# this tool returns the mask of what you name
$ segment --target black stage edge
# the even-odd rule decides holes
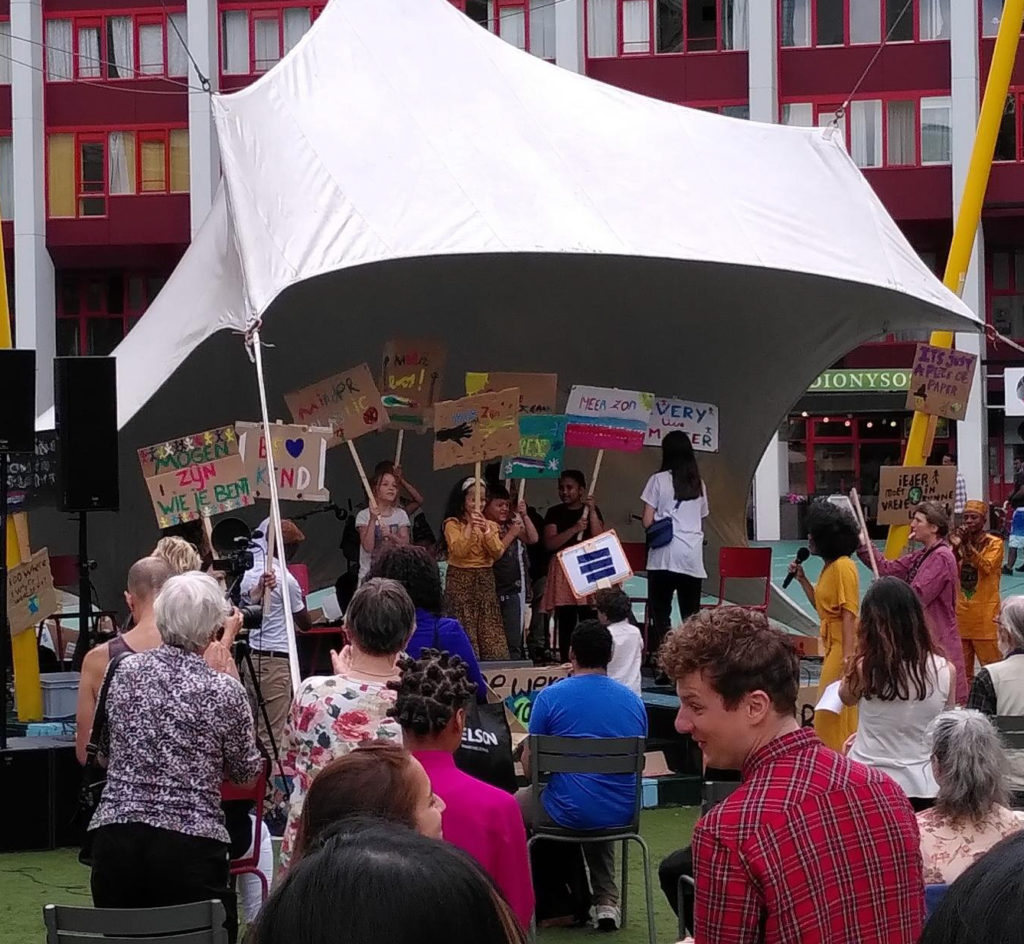
[[[83,826],[79,821],[78,796],[83,775],[75,757],[73,737],[11,737],[6,748],[0,751],[0,808],[9,812],[0,835],[0,853],[50,849],[76,845],[81,841]]]

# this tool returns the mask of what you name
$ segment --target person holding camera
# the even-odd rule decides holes
[[[253,540],[253,564],[243,575],[240,587],[243,603],[264,603],[262,623],[250,631],[248,642],[252,658],[253,674],[246,672],[244,682],[251,700],[258,704],[261,696],[265,707],[270,730],[262,712],[256,711],[257,736],[268,756],[277,757],[292,698],[293,688],[290,674],[285,604],[290,607],[296,629],[304,631],[309,629],[310,623],[302,590],[296,578],[283,566],[278,552],[268,566],[268,538],[271,520],[265,519],[258,529],[263,535]],[[290,558],[305,536],[295,523],[284,518],[280,523],[286,559]],[[263,601],[267,593],[270,600]]]

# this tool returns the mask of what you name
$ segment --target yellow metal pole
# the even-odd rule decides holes
[[[943,279],[945,286],[958,295],[962,294],[966,274],[980,221],[984,196],[987,188],[998,133],[1000,128],[1024,16],[1024,0],[1005,0],[990,68],[981,105],[977,130]],[[915,411],[903,463],[904,467],[925,465],[927,456],[929,416]],[[890,526],[885,550],[886,558],[895,559],[905,546],[909,535],[909,525]],[[954,337],[951,331],[933,331],[930,337],[930,345],[951,349]]]
[[[41,720],[43,716],[43,706],[36,637],[34,632],[26,631],[13,638],[11,642],[15,689],[15,699],[19,721]],[[18,534],[19,526],[26,535],[28,524],[25,515],[8,516],[5,543],[6,562],[9,569],[30,556],[28,547],[23,547]],[[0,226],[0,348],[7,349],[13,347],[13,340],[8,296],[2,230]]]

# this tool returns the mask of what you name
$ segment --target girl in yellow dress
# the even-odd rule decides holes
[[[860,530],[852,515],[830,502],[820,501],[809,507],[806,522],[809,534],[809,550],[824,560],[824,566],[816,585],[811,584],[799,563],[790,564],[790,569],[819,615],[824,657],[818,692],[819,699],[828,685],[843,678],[845,664],[856,650],[856,627],[860,598],[857,566],[850,556],[860,545]],[[839,714],[828,711],[816,711],[814,721],[815,729],[824,743],[838,752],[857,727],[857,707],[843,707]]]

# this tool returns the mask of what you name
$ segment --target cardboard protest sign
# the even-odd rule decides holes
[[[553,665],[540,667],[528,666],[512,668],[489,667],[487,663],[482,663],[481,672],[488,687],[498,700],[505,701],[520,695],[536,692],[568,676],[568,667],[561,665]]]
[[[8,571],[7,592],[8,619],[12,636],[31,628],[58,610],[57,596],[54,588],[47,549],[43,548],[32,555],[29,560],[13,567]]]
[[[35,434],[35,453],[9,455],[7,481],[7,509],[9,513],[46,506],[55,507],[57,503],[56,479],[57,469],[57,440],[55,431],[42,431]]]
[[[285,400],[295,423],[330,428],[332,432],[328,448],[353,440],[366,433],[382,429],[388,425],[389,418],[367,365],[364,363],[299,390],[285,395]]]
[[[434,469],[438,470],[454,466],[486,461],[515,453],[519,447],[518,406],[518,390],[510,389],[495,393],[486,393],[434,404]]]
[[[558,553],[559,562],[577,600],[583,600],[597,590],[620,584],[632,576],[632,571],[620,542],[614,530],[610,530],[588,540],[567,547]]]
[[[271,430],[270,454],[273,458],[277,480],[278,495],[281,500],[330,501],[329,493],[324,484],[324,477],[327,442],[331,434],[330,428],[297,425],[275,424]],[[270,500],[268,452],[262,424],[238,422],[235,427],[246,473],[252,490],[253,498]]]
[[[567,446],[634,452],[643,448],[655,399],[651,393],[585,386],[572,386],[566,409],[567,422],[566,441]]]
[[[1004,371],[1004,415],[1009,416],[1024,416],[1024,368],[1008,367]]]
[[[682,399],[656,398],[644,442],[648,446],[659,446],[667,433],[677,430],[684,432],[688,436],[695,451],[717,452],[719,448],[718,410],[715,405]]]
[[[502,464],[502,477],[506,479],[557,478],[560,474],[564,458],[566,419],[563,415],[519,415],[519,434],[518,455],[505,458]]]
[[[159,474],[146,479],[159,527],[163,528],[231,511],[254,504],[255,499],[242,457],[237,453],[216,461],[199,465],[192,465],[177,471]]]
[[[233,426],[224,426],[141,448],[137,452],[144,477],[149,478],[155,475],[172,471],[180,471],[194,465],[204,465],[239,453],[236,434]]]
[[[380,390],[382,401],[392,427],[423,432],[429,427],[432,416],[431,407],[440,395],[442,389],[446,350],[439,342],[426,340],[394,339],[386,343],[383,351],[380,381]]]
[[[955,498],[955,486],[956,468],[951,466],[908,467],[893,466],[881,466],[880,471],[876,522],[881,525],[905,525],[912,517],[917,505],[924,501],[933,501],[939,503],[951,514]]]
[[[500,372],[467,372],[465,379],[466,394],[470,395],[518,387],[520,394],[520,414],[549,414],[555,412],[557,396],[557,374],[543,373]]]
[[[918,343],[906,403],[907,409],[960,421],[964,420],[977,360],[976,355],[958,350],[935,347],[928,344]]]

